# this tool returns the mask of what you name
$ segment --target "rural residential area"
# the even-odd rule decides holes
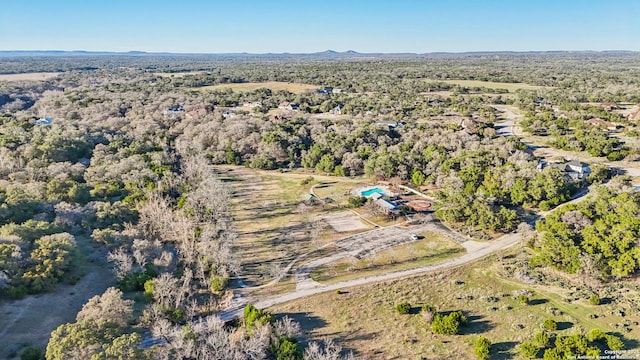
[[[640,359],[640,63],[639,30],[620,22],[640,6],[632,1],[619,1],[628,11],[611,20],[602,4],[577,9],[578,2],[550,5],[559,15],[577,12],[585,18],[603,18],[598,35],[580,22],[550,25],[545,41],[521,29],[537,26],[531,16],[555,16],[524,2],[505,10],[496,2],[453,1],[450,5],[406,2],[400,5],[382,1],[341,3],[353,20],[333,11],[337,2],[296,4],[313,16],[305,21],[288,14],[265,34],[256,20],[291,8],[292,3],[245,2],[246,27],[224,39],[218,34],[237,22],[228,16],[239,11],[229,4],[186,1],[186,9],[162,10],[173,2],[161,0],[149,21],[146,6],[119,1],[74,6],[33,0],[39,4],[33,20],[57,14],[71,23],[48,31],[24,30],[26,4],[12,3],[1,17],[0,41],[0,359],[40,360],[85,359],[274,359],[278,360],[451,359]],[[478,33],[468,38],[468,24],[442,32],[446,16],[466,17],[497,12],[510,16],[499,30],[476,23]],[[120,28],[105,36],[95,22],[126,10]],[[216,20],[195,30],[195,20],[217,13]],[[491,47],[486,41],[494,30],[505,35]],[[384,35],[368,20],[386,18]],[[268,37],[287,30],[291,36],[284,43]],[[71,35],[66,29],[72,24],[87,31]],[[194,38],[173,38],[190,30]],[[589,35],[577,36],[567,26]]]

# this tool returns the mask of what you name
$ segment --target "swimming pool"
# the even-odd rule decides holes
[[[374,193],[378,193],[382,195],[388,195],[386,191],[385,192],[382,188],[376,187],[375,188],[371,188],[365,191],[362,191],[361,194],[363,196],[368,197],[374,194]]]

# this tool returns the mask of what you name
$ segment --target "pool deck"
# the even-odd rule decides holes
[[[350,194],[354,196],[361,196],[370,197],[371,195],[366,196],[361,193],[369,190],[377,188],[381,189],[384,193],[383,195],[388,196],[393,196],[396,194],[390,190],[388,186],[382,185],[376,185],[366,184],[368,185],[362,184],[364,185],[359,185],[354,188],[350,191]]]

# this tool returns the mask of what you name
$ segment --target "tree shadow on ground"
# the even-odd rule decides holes
[[[529,302],[529,305],[540,305],[548,303],[550,301],[547,299],[534,299]]]
[[[565,330],[569,329],[573,327],[573,323],[564,321],[562,322],[557,322],[557,330]]]
[[[510,341],[506,341],[504,342],[499,342],[491,345],[490,352],[490,359],[502,360],[511,359],[515,358],[514,350],[518,342]]]
[[[624,343],[625,347],[625,349],[640,349],[640,340],[625,337],[624,335],[618,332],[613,332],[609,334],[611,334],[619,338]]]
[[[481,334],[486,332],[494,328],[495,326],[491,321],[485,320],[481,320],[485,317],[481,315],[472,315],[464,314],[467,318],[467,323],[460,328],[460,335],[475,334]]]
[[[609,297],[604,297],[606,298],[601,298],[600,303],[600,305],[604,305],[611,304],[613,301],[613,299]]]

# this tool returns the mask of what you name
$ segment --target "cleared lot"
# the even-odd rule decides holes
[[[337,232],[350,232],[359,230],[368,229],[369,227],[362,222],[358,216],[351,212],[347,211],[344,211],[331,214],[323,217],[324,220]]]

